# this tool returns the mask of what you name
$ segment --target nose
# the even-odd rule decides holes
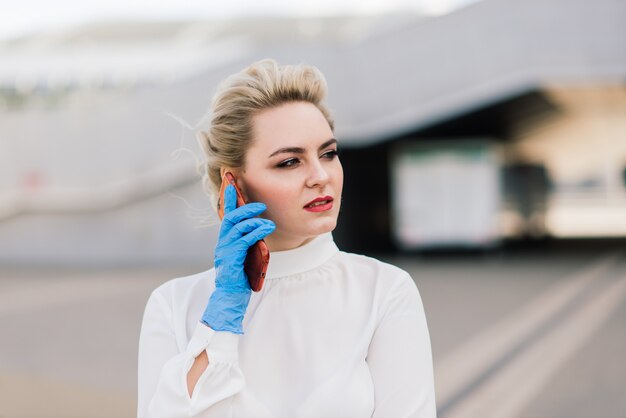
[[[319,160],[315,160],[310,166],[310,171],[309,171],[306,183],[307,187],[317,187],[326,185],[330,179],[330,175],[327,170],[322,164]]]

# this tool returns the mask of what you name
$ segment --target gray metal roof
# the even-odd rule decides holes
[[[296,37],[256,43],[250,53],[188,81],[179,86],[185,97],[178,108],[192,120],[197,120],[199,108],[205,109],[215,86],[223,77],[244,67],[254,60],[269,57],[277,59],[279,63],[308,63],[318,66],[328,78],[330,92],[328,102],[336,121],[336,133],[345,146],[366,145],[382,141],[524,93],[552,85],[583,84],[624,85],[626,78],[626,0],[484,0],[446,15],[427,19],[387,20],[384,25],[372,25],[357,36],[332,39],[321,43],[303,42]]]
[[[328,78],[331,90],[330,106],[335,110],[338,136],[346,142],[367,143],[377,141],[430,124],[545,85],[558,84],[626,84],[626,0],[488,0],[446,15],[365,40],[358,45],[337,52],[320,63]]]

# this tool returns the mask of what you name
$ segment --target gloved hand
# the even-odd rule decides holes
[[[210,298],[201,320],[206,325],[216,331],[228,331],[238,334],[243,334],[242,323],[250,298],[251,290],[247,277],[244,271],[244,263],[248,248],[274,231],[275,225],[272,221],[261,218],[254,218],[266,210],[266,205],[262,203],[250,203],[237,208],[236,203],[237,198],[234,186],[228,185],[225,190],[224,201],[224,215],[215,252],[214,261],[216,274],[215,289]]]

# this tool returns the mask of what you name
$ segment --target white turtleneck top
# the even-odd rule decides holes
[[[365,418],[436,417],[431,348],[423,306],[416,286],[408,273],[396,267],[369,257],[339,251],[329,232],[296,249],[272,253],[264,285],[260,292],[252,294],[243,322],[244,335],[214,331],[198,321],[214,288],[214,269],[190,276],[168,281],[152,292],[145,309],[139,345],[138,417],[301,418]],[[195,359],[203,350],[207,351],[209,364],[189,397],[186,376]]]

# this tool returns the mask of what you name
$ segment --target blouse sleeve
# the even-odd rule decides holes
[[[375,331],[368,351],[367,360],[373,380],[375,395],[375,410],[372,418],[396,417],[401,418],[436,418],[436,411],[431,346],[423,306],[417,287],[409,275],[405,273],[399,284],[390,290],[386,303],[381,312],[381,318]]]
[[[244,378],[238,364],[238,335],[228,332],[216,332],[199,322],[191,339],[185,350],[181,352],[176,342],[171,309],[164,297],[155,291],[149,298],[144,314],[139,343],[138,376],[138,418],[152,418],[165,417],[169,418],[188,417],[226,417],[231,415],[231,398],[241,391],[245,385]],[[199,379],[190,398],[187,386],[187,374],[196,358],[203,350],[207,351],[209,362],[208,366]]]

